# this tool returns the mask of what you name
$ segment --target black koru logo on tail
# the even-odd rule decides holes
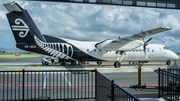
[[[27,25],[22,19],[18,18],[15,20],[15,24],[17,25],[12,25],[12,29],[15,31],[20,31],[19,34],[20,37],[23,38],[27,35],[29,31],[29,27]],[[22,24],[22,25],[19,24],[23,23]],[[25,33],[24,34],[24,32],[25,32]]]

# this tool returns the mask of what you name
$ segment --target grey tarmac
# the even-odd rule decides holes
[[[165,64],[166,61],[162,61],[152,62],[147,63],[142,66],[142,84],[146,84],[148,88],[144,89],[140,89],[138,88],[136,89],[128,87],[131,85],[136,85],[138,82],[138,75],[137,70],[138,72],[138,67],[136,66],[129,65],[128,62],[122,62],[122,67],[120,68],[116,68],[113,66],[113,62],[103,62],[103,64],[101,65],[97,65],[96,62],[89,62],[89,64],[83,65],[72,66],[69,64],[65,65],[67,66],[55,65],[47,65],[49,66],[43,65],[41,63],[41,58],[43,57],[37,57],[35,58],[26,58],[6,59],[0,59],[0,69],[1,71],[6,70],[19,70],[23,69],[28,70],[47,70],[48,67],[48,70],[92,70],[96,69],[100,72],[102,73],[110,79],[116,81],[114,82],[121,86],[126,90],[138,98],[139,98],[144,101],[145,100],[148,98],[151,98],[147,100],[149,100],[152,101],[156,98],[158,97],[158,91],[157,87],[158,81],[158,74],[154,72],[155,69],[162,68],[166,69],[167,67]],[[176,62],[179,63],[179,62],[180,61]]]

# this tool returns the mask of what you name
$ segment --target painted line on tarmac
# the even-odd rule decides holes
[[[49,72],[46,72],[45,80],[44,83],[44,87],[43,87],[45,90],[46,86],[46,81],[48,73]],[[47,66],[47,71],[48,71],[49,66],[48,68]]]
[[[158,86],[158,84],[147,84],[146,87]],[[121,87],[132,87],[134,85],[118,85]]]
[[[112,67],[108,68],[92,68],[86,67],[84,68],[82,69],[91,70],[94,69],[92,70],[97,69],[99,70],[100,69],[138,69],[138,67],[128,67],[116,68]],[[81,69],[83,68],[65,68],[68,70],[75,70],[73,69],[79,70],[83,70]],[[151,69],[153,68],[143,67],[141,68],[144,69]]]
[[[86,67],[84,68],[65,68],[68,70],[76,70],[74,69],[79,70],[85,69],[87,70],[91,70],[94,69],[92,70],[97,69],[121,69],[119,68],[97,68],[99,67],[95,68],[97,67],[93,68]]]
[[[43,88],[48,87],[73,87],[75,88],[80,87],[85,88],[92,87],[96,87],[94,86],[60,86],[52,85],[54,86],[48,85],[24,85],[24,87],[45,87]],[[4,86],[2,85],[7,86],[14,86],[23,87],[23,85],[18,85],[12,84],[5,82],[3,82],[1,79],[0,82],[1,82],[5,84],[0,84],[0,86]],[[159,85],[157,84],[147,84],[146,87],[156,87]],[[121,87],[131,87],[134,85],[118,85]],[[97,86],[100,87],[111,87],[111,85],[105,85],[103,86]],[[167,86],[167,84],[164,84],[164,86]]]
[[[63,76],[65,75],[61,72],[62,75],[66,80],[69,84],[70,87],[71,85],[71,84],[67,78],[65,77],[67,76]],[[58,66],[57,68],[60,70],[60,68]]]
[[[38,69],[42,64],[42,63],[37,67],[35,68]]]
[[[16,70],[19,71],[23,71],[23,69],[19,69],[21,70]],[[15,72],[15,74],[19,73],[20,72]]]

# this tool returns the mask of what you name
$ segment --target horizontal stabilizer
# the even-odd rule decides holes
[[[24,10],[24,9],[20,7],[17,3],[13,2],[11,2],[9,3],[3,4],[6,9],[10,12],[14,12],[12,11],[19,12],[23,12]]]

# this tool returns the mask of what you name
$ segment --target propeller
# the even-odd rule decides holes
[[[146,50],[146,46],[147,46],[149,41],[153,39],[151,38],[149,39],[145,42],[143,37],[144,46],[143,44],[143,47],[144,51],[146,59],[147,59]]]

